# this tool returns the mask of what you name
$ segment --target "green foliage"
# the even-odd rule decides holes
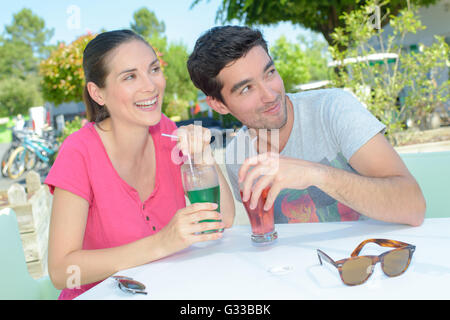
[[[189,55],[186,46],[183,44],[170,44],[165,59],[167,65],[164,71],[166,79],[166,84],[165,95],[163,105],[163,111],[168,117],[179,115],[183,119],[188,119],[188,108],[197,98],[197,93],[198,91],[192,83],[186,66],[186,62]]]
[[[133,16],[133,20],[130,25],[131,29],[140,35],[149,43],[150,43],[157,53],[160,58],[160,61],[163,62],[163,66],[165,66],[165,61],[161,59],[164,54],[161,52],[166,52],[167,46],[167,40],[164,34],[165,30],[165,25],[163,21],[159,21],[154,13],[143,6],[142,8],[134,12]]]
[[[189,114],[188,110],[189,102],[181,99],[167,99],[165,98],[164,104],[163,113],[170,118],[170,117],[174,117],[178,116],[182,120],[188,119],[189,118]]]
[[[66,120],[65,125],[62,135],[57,138],[57,140],[60,144],[61,143],[71,134],[81,129],[82,125],[82,119],[81,121],[80,117],[76,116],[71,122],[67,121]]]
[[[13,121],[9,120],[8,123],[1,124],[0,125],[0,143],[4,144],[7,143],[11,143],[12,139],[12,131],[9,129],[15,125],[13,124],[8,124]]]
[[[145,38],[151,38],[155,35],[159,36],[165,32],[165,26],[164,22],[158,20],[156,16],[153,12],[148,10],[148,9],[144,7],[134,12],[133,17],[134,21],[130,25],[131,29]]]
[[[39,84],[38,79],[31,77],[24,79],[14,77],[0,81],[0,105],[1,103],[0,114],[1,117],[17,115],[18,113],[27,114],[30,107],[42,105],[43,101],[39,89]]]
[[[284,85],[287,92],[292,92],[296,85],[309,82],[311,76],[308,67],[308,60],[304,52],[301,48],[300,45],[288,42],[285,36],[281,36],[275,43],[275,44],[271,49],[271,55],[277,70],[284,82]]]
[[[421,44],[419,52],[413,52],[409,55],[405,55],[402,60],[402,64],[407,68],[409,81],[407,89],[408,93],[405,100],[407,118],[414,119],[416,125],[422,128],[427,128],[427,119],[434,111],[441,111],[443,115],[446,113],[444,102],[450,100],[450,80],[439,84],[438,74],[446,65],[450,66],[449,59],[449,47],[443,37],[436,36],[436,41],[431,46],[426,47]]]
[[[272,47],[270,52],[278,72],[283,80],[287,92],[294,92],[297,85],[306,83],[312,81],[326,80],[328,78],[326,42],[320,41],[315,37],[309,40],[302,36],[298,36],[298,43],[292,43],[288,42],[285,36],[281,36]]]
[[[64,102],[77,102],[82,101],[83,88],[85,83],[83,67],[82,66],[83,52],[88,42],[94,38],[94,35],[89,34],[80,37],[70,44],[66,46],[64,43],[60,43],[58,48],[52,52],[49,58],[41,62],[40,67],[40,72],[43,77],[42,84],[43,97],[48,101],[58,105]]]
[[[4,116],[11,116],[20,113],[27,114],[30,107],[43,104],[43,98],[38,86],[39,82],[38,67],[39,59],[46,55],[51,47],[47,44],[53,34],[53,30],[46,29],[44,20],[28,9],[23,9],[14,15],[11,24],[5,26],[5,30],[2,36],[0,36],[0,114]]]
[[[37,62],[37,58],[33,54],[32,48],[28,45],[26,43],[15,40],[0,39],[0,79],[8,79],[12,77],[16,77],[23,80],[32,74],[36,74],[38,69]]]
[[[449,85],[448,81],[438,86],[435,78],[436,70],[445,66],[448,62],[449,48],[442,38],[437,38],[438,41],[428,48],[421,45],[422,51],[415,53],[410,53],[403,49],[404,39],[408,33],[414,33],[425,28],[421,23],[416,14],[416,10],[409,8],[402,9],[397,16],[390,16],[390,24],[393,30],[391,34],[385,35],[383,29],[374,28],[370,18],[370,14],[376,6],[388,5],[388,0],[381,3],[376,0],[369,0],[365,7],[343,15],[344,27],[336,29],[332,36],[335,41],[334,46],[330,47],[330,53],[337,63],[333,81],[334,86],[350,88],[373,114],[387,126],[387,133],[392,141],[394,133],[404,129],[407,118],[414,115],[418,121],[437,108],[449,97],[448,89]],[[381,60],[371,61],[367,58],[376,53],[390,54],[392,58],[386,56]],[[405,103],[401,103],[400,97],[406,94]],[[389,11],[385,14],[382,19],[386,19]],[[354,59],[350,64],[348,58]]]
[[[216,13],[216,21],[224,22],[232,22],[236,20],[247,25],[272,25],[284,21],[288,21],[295,25],[299,25],[316,32],[322,33],[327,42],[331,45],[333,41],[331,35],[336,27],[344,27],[343,22],[338,18],[345,13],[349,13],[364,6],[367,1],[350,0],[332,1],[289,0],[275,1],[271,0],[223,0]],[[389,4],[391,14],[395,15],[408,4],[406,0],[393,0]],[[428,5],[436,2],[436,0],[412,0],[412,2],[421,5]],[[203,0],[194,0],[191,5],[192,8]],[[386,19],[382,26],[389,21]]]
[[[54,29],[45,29],[45,21],[41,18],[33,13],[30,9],[25,8],[13,15],[13,20],[12,24],[5,27],[6,33],[11,41],[16,42],[21,42],[29,46],[36,55],[36,56],[41,57],[48,55],[49,51],[52,47],[47,45],[54,33]]]
[[[307,61],[307,67],[309,71],[310,75],[310,81],[315,81],[326,80],[329,78],[328,73],[328,60],[331,59],[328,50],[328,45],[326,41],[320,40],[317,34],[311,34],[310,40],[302,35],[298,36],[299,43],[302,49],[304,50]]]

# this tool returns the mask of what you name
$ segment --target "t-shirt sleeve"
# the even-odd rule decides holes
[[[86,156],[87,150],[75,134],[70,135],[72,136],[67,137],[60,148],[56,159],[44,183],[48,185],[51,193],[53,194],[56,187],[63,189],[81,197],[88,201],[91,204],[93,196],[91,185],[88,172],[87,158]]]
[[[345,158],[349,160],[353,155],[357,151],[366,143],[377,134],[385,131],[385,125],[378,120],[374,115],[370,113],[354,95],[341,89],[335,89],[331,99],[328,103],[332,105],[330,112],[324,112],[324,115],[329,115],[328,124],[331,131],[330,134],[342,152]]]

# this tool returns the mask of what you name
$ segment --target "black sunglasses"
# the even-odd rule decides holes
[[[112,278],[118,282],[118,285],[121,290],[128,293],[137,294],[143,294],[147,295],[147,293],[145,290],[145,285],[129,277],[121,276],[112,276]]]

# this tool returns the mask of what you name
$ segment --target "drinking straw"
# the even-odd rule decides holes
[[[191,173],[195,181],[195,177],[193,169],[192,164],[191,158],[189,153],[188,151],[187,155]],[[179,138],[178,136],[162,133],[161,136],[168,137],[178,140],[179,140]]]
[[[166,134],[162,133],[161,135],[165,137],[169,137],[174,139],[179,140],[179,137],[174,135]]]

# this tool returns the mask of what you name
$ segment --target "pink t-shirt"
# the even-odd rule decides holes
[[[81,129],[67,137],[60,149],[57,157],[45,181],[53,195],[55,187],[69,191],[89,201],[89,209],[83,243],[83,250],[90,250],[108,248],[123,245],[154,234],[161,230],[171,219],[176,211],[186,206],[180,171],[180,165],[173,161],[171,155],[177,143],[169,138],[161,137],[161,133],[172,133],[176,128],[175,124],[163,114],[161,120],[157,125],[148,128],[154,140],[156,164],[155,183],[154,190],[147,200],[142,202],[137,191],[123,180],[114,168],[93,123],[88,123]],[[82,285],[80,289],[64,289],[58,299],[72,299],[94,286],[98,283]]]

